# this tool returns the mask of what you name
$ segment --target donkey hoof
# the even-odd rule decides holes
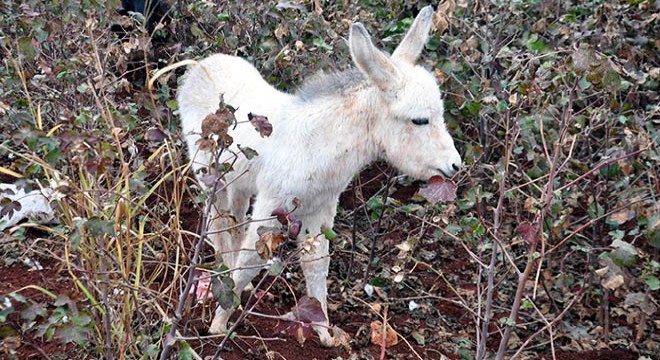
[[[227,329],[226,322],[216,317],[217,318],[214,318],[208,330],[209,334],[221,334],[225,333]]]
[[[329,333],[325,333],[327,334],[319,334],[320,342],[323,347],[328,347],[326,348],[334,347],[339,345],[341,344],[338,344],[333,336],[329,335]]]
[[[223,334],[226,330],[226,326],[225,326],[218,324],[212,323],[208,330],[209,333],[212,334]]]
[[[328,328],[324,327],[315,327],[316,332],[319,337],[321,345],[324,347],[333,347],[341,345],[341,339],[335,336],[331,336],[328,330]],[[334,327],[333,329],[333,330],[337,327]]]

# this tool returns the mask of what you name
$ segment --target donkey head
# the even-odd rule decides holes
[[[431,6],[426,6],[417,16],[408,32],[391,57],[377,49],[371,41],[368,33],[362,24],[358,23],[351,26],[349,38],[349,45],[353,61],[359,70],[364,73],[376,97],[374,109],[379,112],[371,117],[372,135],[383,153],[385,159],[404,173],[420,179],[427,179],[435,175],[451,176],[461,168],[462,161],[446,128],[443,116],[444,108],[442,98],[434,75],[415,63],[428,38],[434,12]]]

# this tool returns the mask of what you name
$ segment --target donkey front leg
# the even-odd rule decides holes
[[[311,252],[304,251],[301,258],[301,266],[305,278],[308,297],[317,299],[321,304],[326,320],[318,326],[313,327],[316,333],[317,333],[323,346],[330,347],[335,345],[334,337],[328,332],[329,322],[327,307],[327,279],[330,260],[329,255],[329,241],[322,235],[318,235],[319,243],[312,247]],[[320,233],[321,226],[332,226],[334,215],[334,209],[327,209],[325,216],[320,216],[302,217],[303,225],[307,230],[308,236],[314,236]]]

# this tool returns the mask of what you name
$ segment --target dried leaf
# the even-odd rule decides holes
[[[384,326],[382,322],[378,320],[371,322],[370,326],[372,331],[371,334],[371,343],[375,345],[382,346],[384,345],[387,348],[394,346],[398,344],[398,337],[395,331],[387,324]]]
[[[20,211],[22,208],[21,202],[15,201],[9,198],[2,198],[0,201],[0,218],[7,216],[7,217],[11,218],[14,213],[15,212]]]
[[[288,212],[283,208],[281,207],[277,207],[271,214],[271,216],[275,216],[277,217],[277,221],[282,225],[286,225],[288,224],[287,219]]]
[[[418,345],[423,346],[425,345],[425,341],[424,330],[422,329],[420,330],[416,330],[411,333],[411,336],[414,338]]]
[[[294,222],[289,226],[288,233],[289,238],[293,240],[297,239],[298,235],[299,235],[302,228],[302,222],[299,220],[297,220]]]
[[[166,138],[166,134],[161,129],[155,128],[150,128],[145,132],[144,137],[145,140],[155,142],[161,142]]]
[[[591,65],[597,61],[596,55],[593,49],[586,43],[581,43],[579,49],[572,53],[573,66],[576,71],[581,73],[586,71],[590,69]]]
[[[351,337],[348,333],[337,326],[333,326],[333,331],[335,346],[343,346],[347,351],[350,350],[350,343]]]
[[[311,333],[308,328],[306,329],[305,327],[301,326],[297,326],[295,329],[295,337],[301,346],[302,345],[303,345],[307,337],[308,337],[312,334]]]
[[[602,285],[606,288],[611,290],[615,290],[624,285],[625,281],[623,276],[619,274],[613,274],[613,276],[610,276],[602,280]]]
[[[434,176],[430,178],[428,186],[424,188],[419,190],[419,195],[423,196],[426,200],[434,204],[440,202],[440,201],[447,202],[455,201],[456,197],[456,187],[455,183],[451,180],[447,180],[440,176]]]
[[[529,197],[525,200],[524,205],[524,209],[533,214],[534,213],[536,212],[535,204],[535,200],[533,197]]]
[[[453,13],[456,8],[456,4],[454,0],[446,0],[438,6],[433,18],[433,26],[437,29],[439,33],[442,33],[448,28],[450,19],[453,15]]]
[[[197,303],[202,303],[213,298],[213,295],[211,281],[211,277],[207,276],[197,282],[197,286],[190,289],[189,295],[194,295]]]
[[[274,31],[274,33],[275,37],[279,40],[281,40],[286,36],[289,34],[289,30],[285,23],[280,23]]]
[[[251,123],[259,133],[261,137],[267,137],[271,135],[273,128],[271,123],[269,122],[267,117],[260,115],[256,115],[249,112],[248,118]]]
[[[630,209],[624,209],[620,211],[615,213],[610,216],[610,220],[620,225],[621,225],[634,218],[635,214],[635,211]]]
[[[527,242],[530,244],[534,244],[538,242],[539,228],[539,224],[536,222],[533,223],[525,222],[519,225],[517,229],[517,233]]]
[[[272,257],[275,249],[279,246],[283,239],[282,235],[278,233],[271,231],[267,231],[259,235],[261,236],[257,242],[256,241],[255,247],[258,254],[262,259],[268,259]]]
[[[307,323],[318,323],[326,321],[326,317],[324,313],[320,302],[315,298],[311,298],[307,296],[302,296],[299,300],[293,310],[292,309],[293,314],[297,320]]]

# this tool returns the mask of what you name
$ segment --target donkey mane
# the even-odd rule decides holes
[[[340,95],[346,94],[351,92],[355,89],[363,86],[367,86],[368,82],[366,76],[356,68],[352,68],[344,71],[326,72],[319,72],[304,82],[296,91],[296,96],[303,101],[310,102],[324,97]]]

